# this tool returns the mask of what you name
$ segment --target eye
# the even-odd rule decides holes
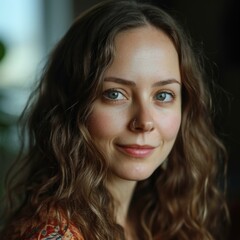
[[[162,102],[170,102],[172,101],[174,97],[172,93],[166,92],[159,92],[155,95],[155,99]]]
[[[122,100],[126,99],[126,98],[123,93],[122,93],[119,91],[115,89],[108,89],[110,90],[106,90],[103,94],[103,97],[109,100]]]

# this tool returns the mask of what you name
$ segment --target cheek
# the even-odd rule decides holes
[[[121,115],[116,114],[112,111],[103,111],[103,109],[100,110],[102,111],[97,111],[97,109],[94,109],[88,120],[88,128],[90,133],[93,138],[103,139],[108,137],[115,136],[117,133],[122,131],[124,123],[124,117]]]
[[[159,121],[159,124],[160,130],[165,139],[166,140],[170,141],[175,139],[178,133],[181,123],[181,114],[173,114],[161,119],[163,120]]]

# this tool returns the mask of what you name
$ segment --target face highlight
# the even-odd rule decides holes
[[[97,148],[103,153],[110,167],[111,174],[117,178],[136,181],[148,178],[159,166],[166,159],[172,148],[178,133],[181,122],[181,82],[178,58],[178,55],[171,41],[165,33],[151,26],[147,26],[138,28],[119,33],[116,37],[115,42],[116,53],[112,65],[105,71],[102,94],[94,103],[92,112],[89,118],[88,125],[89,131]]]

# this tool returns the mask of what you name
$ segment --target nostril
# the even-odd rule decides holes
[[[150,132],[151,131],[154,129],[154,125],[152,121],[137,121],[136,117],[130,124],[130,126],[131,130],[136,131]]]
[[[144,128],[145,126],[146,131],[152,131],[154,127],[153,124],[153,122],[146,122]]]

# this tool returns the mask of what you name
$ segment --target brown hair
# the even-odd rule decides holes
[[[224,164],[225,154],[225,149],[215,134],[212,126],[210,111],[211,103],[200,61],[195,57],[191,43],[180,27],[167,13],[156,7],[131,1],[108,1],[99,4],[86,12],[79,17],[53,51],[45,68],[39,85],[25,111],[27,118],[28,140],[28,147],[25,154],[20,154],[18,161],[22,162],[20,169],[25,169],[25,174],[21,181],[13,181],[11,190],[20,200],[18,206],[13,200],[9,201],[16,206],[10,219],[13,224],[28,218],[34,214],[35,221],[40,212],[52,209],[63,210],[69,221],[73,221],[86,239],[124,239],[124,231],[116,222],[113,215],[113,200],[105,185],[107,173],[107,166],[102,155],[98,151],[92,142],[86,126],[87,119],[91,111],[92,104],[101,92],[103,74],[114,58],[114,39],[119,32],[147,25],[151,25],[165,32],[172,41],[178,53],[182,83],[182,119],[181,128],[176,141],[167,161],[166,167],[160,166],[151,177],[143,181],[139,182],[133,196],[129,212],[129,218],[134,222],[136,231],[139,239],[202,239],[210,240],[219,239],[223,236],[220,229],[225,222],[227,214],[226,206],[223,195],[220,190],[219,182],[221,175],[219,169]]]

